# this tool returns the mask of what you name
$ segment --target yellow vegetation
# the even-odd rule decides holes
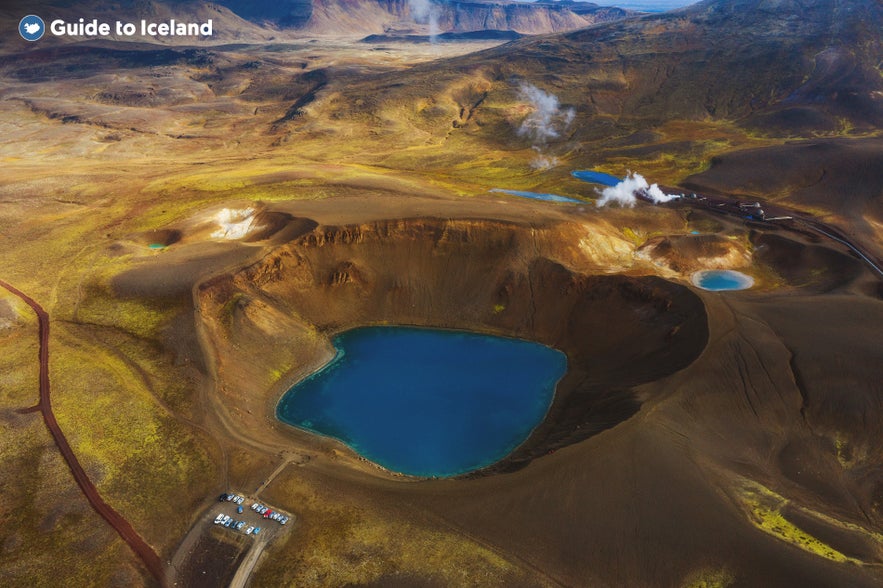
[[[706,568],[691,573],[684,581],[682,588],[726,588],[735,582],[735,578],[731,571],[725,568],[716,569],[714,568]]]
[[[624,236],[630,241],[637,246],[641,245],[646,238],[634,230],[628,227],[624,227],[622,230]]]
[[[816,538],[786,519],[782,514],[782,509],[790,502],[785,498],[756,482],[742,478],[737,489],[737,498],[752,524],[763,531],[777,538],[815,555],[837,562],[847,562],[861,564],[859,560],[847,556]]]

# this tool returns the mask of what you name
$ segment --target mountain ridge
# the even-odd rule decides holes
[[[578,110],[578,118],[630,124],[653,124],[668,120],[731,120],[756,131],[785,136],[803,136],[816,132],[873,131],[883,126],[883,28],[883,6],[873,0],[859,0],[845,4],[831,0],[740,0],[734,3],[709,0],[680,10],[596,25],[571,32],[527,38],[437,64],[416,65],[410,72],[395,75],[402,101],[443,94],[446,87],[462,83],[464,77],[491,80],[503,92],[516,79],[533,80]],[[382,77],[377,87],[387,100],[397,100],[396,93],[385,90],[393,81]],[[356,84],[362,94],[371,92],[369,81]],[[425,94],[417,97],[410,88],[422,85]]]
[[[244,0],[219,0],[220,3],[243,17],[285,28],[295,28],[318,32],[340,32],[342,28],[347,32],[383,33],[393,29],[404,27],[413,33],[413,26],[423,24],[425,29],[435,28],[438,33],[460,33],[484,30],[511,31],[523,34],[536,34],[572,30],[597,23],[623,18],[632,12],[613,7],[603,7],[587,2],[540,2],[528,3],[505,0],[432,1],[384,0],[291,0],[280,2],[261,0],[257,3]]]
[[[134,18],[159,17],[182,19],[197,16],[208,18],[213,16],[217,23],[216,29],[227,38],[241,37],[236,28],[252,34],[254,29],[262,29],[266,32],[301,31],[316,34],[349,36],[387,33],[400,30],[407,33],[469,33],[479,31],[510,31],[522,34],[536,34],[574,30],[597,23],[624,18],[635,13],[623,9],[573,1],[527,3],[510,0],[258,0],[122,0],[111,5],[99,1],[43,0],[14,10],[7,6],[0,8],[0,15],[6,14],[9,21],[17,21],[22,15],[33,12],[49,18],[63,18],[67,20],[120,17]]]

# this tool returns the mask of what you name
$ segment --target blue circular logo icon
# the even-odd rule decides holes
[[[27,41],[36,41],[42,38],[45,32],[45,23],[39,16],[33,15],[28,15],[21,19],[19,26],[19,30],[21,37]]]

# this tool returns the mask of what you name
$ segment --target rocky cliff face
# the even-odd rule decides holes
[[[467,32],[485,30],[495,30],[514,31],[525,34],[538,34],[574,30],[602,22],[621,19],[628,15],[627,11],[613,7],[599,7],[588,3],[584,6],[566,2],[556,3],[547,2],[527,3],[495,2],[476,2],[450,2],[439,5],[439,28],[444,31],[457,32]]]
[[[619,8],[602,7],[589,3],[565,2],[546,2],[526,3],[503,0],[456,2],[439,1],[432,2],[427,15],[417,15],[408,0],[259,0],[255,2],[243,0],[221,0],[220,4],[226,6],[241,17],[260,22],[268,22],[286,28],[304,28],[315,32],[344,34],[381,33],[390,29],[409,30],[420,24],[429,25],[430,19],[439,33],[449,32],[458,33],[490,30],[499,31],[513,31],[525,34],[535,34],[573,30],[597,23],[623,18],[629,13]]]
[[[221,0],[218,3],[227,7],[240,16],[251,21],[274,23],[278,26],[300,28],[307,24],[312,15],[312,2],[307,0]]]

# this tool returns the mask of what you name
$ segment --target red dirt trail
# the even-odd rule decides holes
[[[0,280],[0,285],[26,303],[37,315],[39,327],[39,349],[40,371],[39,380],[40,400],[37,406],[59,450],[69,467],[79,487],[95,511],[105,519],[143,562],[153,577],[163,586],[167,586],[165,569],[158,555],[134,529],[127,520],[104,501],[76,457],[57,421],[51,407],[49,371],[49,315],[37,302],[5,281]]]

